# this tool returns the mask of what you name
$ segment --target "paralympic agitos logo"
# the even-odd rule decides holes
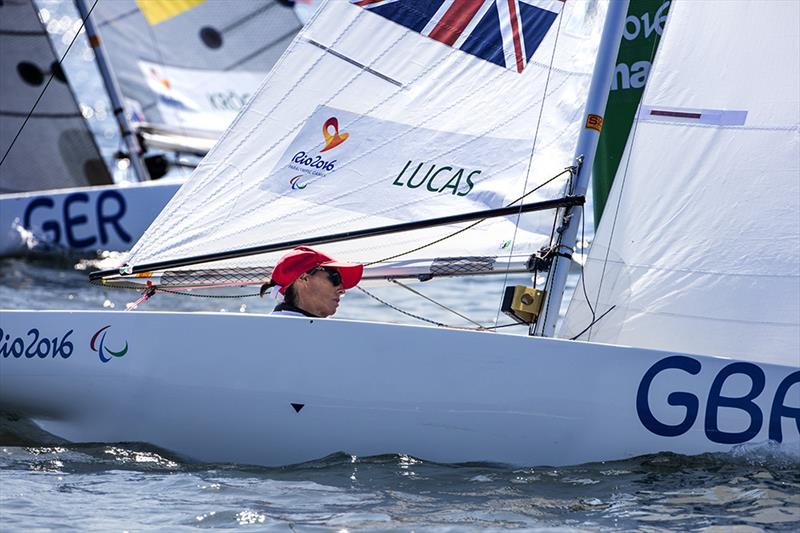
[[[111,326],[107,325],[96,332],[90,342],[90,346],[91,350],[97,352],[101,361],[104,363],[111,361],[111,357],[122,358],[128,351],[128,343],[126,339],[123,349],[116,351],[109,349],[106,345],[107,331]]]

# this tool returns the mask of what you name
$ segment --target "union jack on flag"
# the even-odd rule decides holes
[[[354,4],[369,10],[410,29],[450,46],[503,67],[522,72],[562,8],[564,0],[349,0]]]

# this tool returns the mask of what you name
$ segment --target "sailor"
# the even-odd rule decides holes
[[[279,294],[283,296],[283,301],[277,304],[272,313],[281,315],[323,318],[334,314],[345,291],[357,285],[362,277],[363,265],[354,263],[339,262],[320,252],[307,247],[297,247],[281,257],[273,269],[271,277],[262,286],[260,292],[262,297],[268,293],[277,299]]]

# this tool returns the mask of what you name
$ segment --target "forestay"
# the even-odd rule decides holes
[[[800,366],[800,78],[800,5],[796,2],[676,2],[672,4],[665,36],[657,55],[637,121],[584,271],[584,280],[596,317],[614,308],[579,338],[591,341],[733,357]],[[576,291],[560,334],[573,337],[593,321],[582,291]],[[714,20],[714,31],[709,31],[708,20]]]
[[[138,120],[169,127],[168,131],[199,134],[212,131],[218,135],[227,127],[251,95],[256,91],[264,76],[278,59],[302,25],[292,9],[277,1],[256,2],[236,0],[186,0],[179,2],[160,0],[106,0],[98,2],[93,13],[123,93]]]
[[[2,99],[0,106],[0,156],[3,160],[0,169],[0,193],[24,192],[80,186],[110,184],[112,180],[74,96],[32,1],[0,2],[0,92]],[[43,16],[49,16],[45,9]]]
[[[255,96],[131,252],[129,266],[328,234],[506,206],[570,166],[606,6],[596,2],[486,1],[457,21],[447,9],[464,9],[462,3],[432,2],[369,3],[327,2],[295,40]],[[480,256],[493,268],[495,257],[525,257],[549,241],[554,214],[546,213],[516,218],[489,220],[432,246],[422,247],[467,226],[463,224],[327,245],[322,249],[340,259],[370,263],[392,258],[399,262],[423,261],[432,267],[438,258]],[[248,257],[207,265],[211,270],[223,267],[252,268],[261,275],[278,255]],[[525,203],[563,195],[564,178],[525,198]],[[392,13],[399,3],[410,9]]]

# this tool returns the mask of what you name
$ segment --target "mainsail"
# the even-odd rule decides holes
[[[800,22],[800,3],[775,1],[744,4],[713,2],[672,2],[667,26],[629,143],[583,273],[589,303],[581,290],[575,292],[560,335],[598,342],[638,346],[680,352],[709,354],[793,365],[800,363],[797,347],[800,336]],[[724,31],[707,31],[709,19]],[[607,313],[590,328],[592,321]]]
[[[571,164],[606,6],[597,2],[510,2],[493,0],[475,4],[468,17],[454,18],[449,9],[463,10],[463,3],[398,2],[409,9],[380,9],[394,3],[326,2],[295,40],[254,97],[132,251],[126,263],[132,266],[277,242],[507,206],[535,189],[525,202],[562,197],[566,179],[549,182]],[[391,270],[392,265],[425,264],[430,271],[445,264],[478,265],[481,272],[529,255],[548,243],[553,227],[553,213],[488,220],[477,225],[457,224],[384,237],[355,240],[325,246],[325,251],[341,258]],[[250,270],[261,276],[277,255],[240,258],[193,268]]]
[[[285,1],[187,0],[179,2],[164,0],[115,0],[98,2],[93,14],[123,93],[132,109],[135,118],[150,125],[145,134],[166,144],[180,135],[195,137],[201,152],[226,128],[260,84],[264,76],[278,59],[301,27],[301,23]]]
[[[23,192],[80,186],[111,184],[112,180],[92,135],[82,114],[35,7],[31,0],[18,0],[14,2],[0,2],[0,95],[0,156],[3,160],[0,169],[0,193]]]

